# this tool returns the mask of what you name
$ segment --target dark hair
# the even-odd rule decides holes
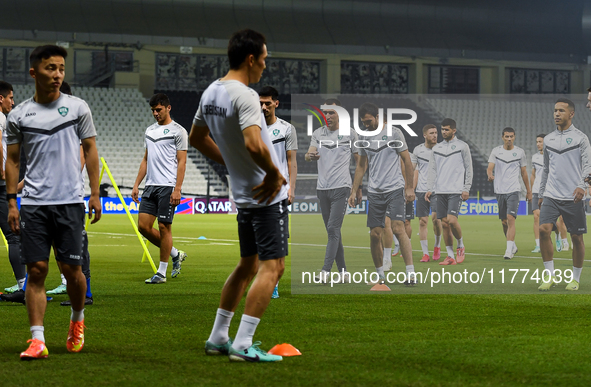
[[[342,104],[338,99],[334,98],[328,98],[330,99],[326,99],[323,104],[326,105],[333,105],[342,106]]]
[[[448,126],[452,129],[456,129],[456,121],[450,118],[446,118],[442,121],[441,126],[444,127]]]
[[[40,64],[42,60],[47,59],[53,56],[60,56],[65,59],[67,56],[67,51],[62,47],[54,45],[45,45],[43,46],[39,46],[34,49],[31,53],[29,58],[31,67],[36,68]]]
[[[279,100],[278,99],[279,95],[278,91],[274,88],[270,86],[265,86],[258,92],[259,96],[264,97],[271,97],[273,101]]]
[[[535,137],[538,138],[545,138],[546,134],[540,133],[542,134],[539,134]]]
[[[151,97],[149,101],[149,106],[154,107],[158,105],[161,105],[165,107],[170,106],[170,101],[167,95],[162,93],[157,93]]]
[[[591,93],[591,88],[590,86],[587,90],[587,91]]]
[[[265,35],[250,29],[244,29],[233,34],[229,41],[228,48],[228,54],[230,69],[237,70],[250,54],[257,58],[263,53],[263,47],[266,43]]]
[[[4,81],[0,81],[0,95],[4,96],[2,97],[7,97],[8,94],[12,91],[13,91],[13,86],[9,83]]]
[[[575,111],[575,107],[574,103],[570,100],[566,98],[560,98],[556,100],[556,103],[566,103],[571,110],[574,111]]]
[[[423,134],[425,134],[431,129],[437,129],[436,125],[432,124],[428,124],[424,126],[422,130]]]
[[[505,127],[507,128],[504,128],[502,132],[502,136],[504,136],[504,134],[508,132],[508,133],[512,133],[515,134],[515,130],[514,129],[510,127]]]
[[[60,92],[68,95],[72,95],[72,91],[70,86],[67,82],[63,81],[61,86],[60,88]]]
[[[367,114],[372,115],[370,116],[377,117],[379,113],[379,111],[378,106],[372,103],[368,102],[366,102],[361,105],[359,109],[359,117],[362,118]]]

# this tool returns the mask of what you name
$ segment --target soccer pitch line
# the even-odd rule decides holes
[[[89,234],[96,234],[117,236],[136,237],[136,235],[134,234],[110,233],[106,232],[89,232]],[[297,243],[291,242],[291,245],[297,246],[320,247],[325,247],[326,245],[319,244],[315,244]],[[469,253],[467,255],[481,256],[490,257],[498,257],[502,255],[500,254]],[[239,240],[221,239],[209,239],[209,238],[205,241],[222,242],[228,242],[239,243]],[[203,240],[196,237],[174,237],[175,240],[188,240],[192,241],[197,240]],[[357,246],[343,246],[344,248],[355,249],[364,249],[369,250],[371,247]],[[536,257],[532,256],[517,256],[516,254],[515,258],[537,259],[541,259],[541,255]],[[573,258],[561,258],[555,257],[552,259],[557,260],[569,261]],[[229,245],[224,243],[213,243],[209,245]],[[422,252],[422,250],[411,250],[414,252]],[[585,260],[585,262],[591,262],[591,260]]]

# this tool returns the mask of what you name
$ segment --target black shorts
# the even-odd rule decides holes
[[[516,219],[519,206],[519,192],[513,192],[506,194],[497,194],[498,211],[498,215],[501,220],[507,219],[507,215],[511,215]]]
[[[430,202],[426,202],[425,198],[426,192],[416,192],[416,216],[420,218],[425,217],[430,215],[430,211],[436,214],[437,210],[437,195],[433,193],[430,197]]]
[[[562,215],[568,233],[578,235],[587,233],[586,215],[585,208],[585,200],[583,200],[575,204],[573,200],[565,201],[546,197],[543,201],[540,210],[540,216],[539,223],[540,225],[548,223],[553,224],[555,229],[558,217]]]
[[[269,206],[254,208],[238,208],[238,213],[237,218],[241,257],[246,257],[258,254],[258,259],[262,261],[282,258],[288,255],[288,239],[289,221],[287,205],[287,199]]]
[[[539,195],[538,193],[534,193],[532,196],[532,200],[531,204],[532,208],[532,212],[536,210],[540,210],[538,203],[539,201]]]
[[[71,265],[82,265],[82,233],[84,229],[85,213],[85,204],[48,205],[22,205],[20,213],[21,257],[25,264],[48,260],[53,243],[56,250],[56,260]]]
[[[146,213],[154,216],[158,218],[158,222],[161,223],[172,224],[176,206],[170,204],[170,197],[175,187],[165,186],[146,186],[143,192],[139,208],[139,213]]]
[[[414,219],[415,215],[415,202],[414,201],[406,203],[405,214],[405,220],[411,221],[410,220]]]
[[[437,194],[437,218],[440,219],[446,218],[449,214],[458,217],[459,217],[460,210],[462,203],[461,194]]]
[[[406,207],[404,195],[404,187],[393,191],[382,193],[374,193],[368,192],[368,206],[367,227],[371,228],[378,227],[385,228],[385,218],[387,217],[394,221],[398,220],[404,222]]]

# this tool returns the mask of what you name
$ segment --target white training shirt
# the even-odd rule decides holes
[[[30,98],[20,104],[9,113],[7,120],[7,145],[20,143],[27,159],[21,205],[54,205],[82,203],[84,188],[80,176],[81,163],[80,156],[80,140],[96,136],[96,131],[90,110],[86,102],[79,98],[61,93],[58,99],[48,104],[40,104]]]
[[[350,134],[346,136],[340,135],[338,130],[330,130],[327,126],[322,126],[314,131],[311,139],[310,146],[316,148],[320,157],[317,161],[318,174],[317,185],[317,190],[325,190],[341,188],[351,188],[352,184],[351,174],[349,168],[351,160],[352,154],[359,153],[359,149],[355,146],[358,136],[354,129],[350,129]]]
[[[267,206],[266,202],[258,204],[258,200],[253,199],[254,193],[252,188],[262,183],[266,172],[255,163],[245,146],[245,140],[242,131],[251,126],[255,125],[261,128],[261,138],[269,150],[272,161],[276,166],[280,164],[267,130],[264,116],[261,111],[259,97],[256,92],[239,81],[231,80],[225,81],[215,80],[206,90],[202,96],[193,123],[197,126],[207,126],[218,146],[230,175],[231,187],[235,203],[240,208],[253,208]],[[287,187],[285,184],[269,205],[274,204],[287,198]]]
[[[147,152],[147,171],[146,186],[168,186],[175,187],[177,179],[178,160],[177,159],[177,151],[186,151],[188,148],[188,135],[186,130],[180,125],[174,121],[169,124],[160,126],[157,122],[146,129],[145,136],[145,145]]]
[[[425,146],[424,143],[415,147],[412,154],[413,156],[412,162],[416,164],[416,168],[418,171],[418,181],[416,189],[416,192],[425,193],[428,191],[428,183],[427,185],[429,163],[433,150]]]
[[[540,184],[542,177],[544,165],[543,166],[544,161],[543,154],[538,152],[532,156],[532,166],[535,170],[535,179],[532,186],[532,194],[539,194]]]
[[[510,150],[506,150],[503,145],[493,148],[487,162],[495,164],[494,173],[494,190],[495,194],[507,194],[521,191],[521,185],[519,181],[521,174],[521,167],[525,167],[527,165],[527,161],[525,152],[522,148],[515,146]]]
[[[287,181],[289,187],[289,180],[290,172],[288,166],[287,151],[292,151],[298,149],[296,132],[294,126],[282,119],[277,117],[276,122],[266,128],[267,129],[277,156],[279,161],[278,167]]]

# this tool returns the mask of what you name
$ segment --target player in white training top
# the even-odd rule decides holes
[[[538,205],[539,195],[539,188],[543,170],[543,143],[545,134],[538,134],[536,138],[536,146],[538,150],[532,157],[532,166],[531,177],[530,184],[531,182],[532,199],[531,204],[534,217],[534,233],[536,246],[532,252],[535,253],[540,253],[539,226],[539,216],[540,210]]]
[[[503,145],[493,148],[489,157],[488,163],[487,173],[489,181],[494,181],[494,191],[497,197],[499,218],[501,219],[504,233],[506,237],[506,250],[504,256],[505,259],[512,259],[518,249],[515,243],[515,236],[516,232],[515,225],[519,204],[519,197],[521,190],[521,186],[519,180],[520,175],[526,187],[526,200],[531,201],[532,195],[526,170],[527,162],[525,152],[523,149],[514,145],[516,135],[513,128],[507,127],[502,130]]]
[[[423,256],[420,262],[430,262],[428,243],[428,220],[430,213],[432,221],[435,240],[434,247],[433,260],[437,262],[440,258],[440,246],[442,227],[440,219],[437,219],[437,200],[436,193],[430,196],[430,203],[425,199],[425,195],[428,189],[427,184],[428,171],[429,161],[434,147],[437,143],[438,132],[436,126],[432,124],[428,124],[423,127],[423,134],[425,142],[415,147],[412,154],[415,157],[413,161],[415,165],[414,186],[416,194],[416,212],[419,219],[419,232],[420,240]]]
[[[159,93],[151,97],[149,102],[153,115],[157,122],[147,128],[144,139],[146,148],[132,192],[132,199],[138,204],[139,186],[147,174],[146,182],[140,205],[138,219],[138,228],[142,235],[160,249],[160,261],[158,271],[150,278],[145,280],[145,284],[156,284],[165,283],[169,257],[173,257],[173,268],[170,276],[174,278],[180,274],[182,262],[186,259],[186,252],[174,248],[171,228],[175,210],[181,199],[181,190],[185,175],[188,143],[187,131],[170,117],[171,105],[167,95]],[[158,217],[158,230],[152,226]]]
[[[288,204],[292,204],[295,193],[295,188],[297,173],[297,166],[296,153],[298,148],[296,131],[294,126],[282,119],[276,116],[275,110],[279,105],[279,94],[277,90],[270,86],[265,86],[259,92],[259,98],[263,114],[264,114],[268,133],[271,138],[275,152],[280,162],[279,167],[283,175],[288,182]],[[273,299],[279,298],[278,287],[277,283],[272,295]]]
[[[71,352],[79,352],[84,345],[84,309],[86,282],[81,267],[82,234],[84,227],[85,210],[82,181],[80,177],[80,141],[83,147],[91,190],[88,206],[89,216],[94,213],[93,224],[101,218],[101,207],[99,195],[99,171],[98,154],[95,140],[96,132],[88,105],[81,99],[60,93],[59,89],[64,79],[66,51],[63,47],[48,45],[37,47],[30,55],[30,74],[35,80],[35,95],[15,108],[8,116],[6,178],[9,213],[8,220],[13,232],[21,234],[21,253],[28,270],[28,282],[25,294],[32,338],[29,348],[20,354],[23,360],[46,358],[49,354],[45,343],[43,323],[47,301],[45,293],[45,281],[48,271],[48,263],[51,246],[55,245],[57,256],[67,281],[67,290],[71,300],[72,310],[66,348]],[[21,147],[26,154],[26,170],[20,212],[16,202]]]
[[[289,220],[287,208],[287,181],[277,167],[279,162],[266,128],[257,93],[246,85],[260,81],[267,53],[265,36],[255,31],[247,29],[233,34],[228,45],[228,54],[230,69],[224,77],[213,82],[202,95],[190,135],[190,143],[206,156],[228,168],[233,196],[238,210],[237,220],[240,245],[240,261],[224,284],[213,328],[205,346],[205,352],[209,355],[228,355],[231,361],[262,362],[282,361],[282,357],[265,353],[253,339],[256,328],[270,301],[273,290],[284,270],[285,257],[288,253],[288,238]],[[228,331],[234,312],[252,280],[251,285],[246,297],[244,312],[234,342],[230,339]]]

